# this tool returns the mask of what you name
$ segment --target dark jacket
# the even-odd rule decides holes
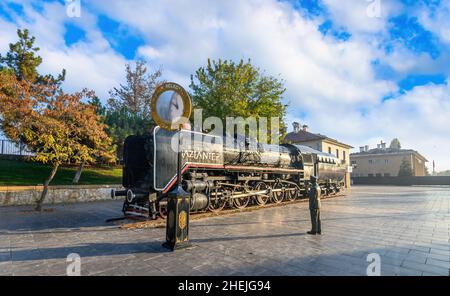
[[[321,195],[321,191],[320,186],[316,184],[316,185],[311,187],[308,194],[309,194],[309,209],[320,209],[321,207],[321,203],[320,199]]]

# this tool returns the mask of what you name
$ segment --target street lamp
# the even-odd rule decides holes
[[[177,131],[178,136],[177,157],[177,171],[176,175],[177,181],[176,186],[168,193],[166,233],[166,241],[163,246],[172,250],[184,248],[191,246],[189,243],[189,223],[190,195],[182,189],[182,183],[181,163],[182,159],[181,150],[181,132],[182,126],[188,122],[191,112],[191,107],[192,103],[188,94],[180,85],[172,82],[168,82],[160,85],[156,88],[151,101],[151,111],[152,117],[156,124],[166,130],[173,131]]]

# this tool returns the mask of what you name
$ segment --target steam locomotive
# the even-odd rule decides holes
[[[214,136],[209,134],[184,130],[180,132],[168,131],[156,126],[149,135],[143,136],[132,135],[126,138],[124,145],[123,186],[125,190],[111,192],[112,198],[119,196],[126,196],[123,206],[124,216],[140,216],[154,218],[158,216],[165,217],[165,206],[167,202],[167,194],[177,184],[178,155],[180,159],[181,183],[184,190],[190,194],[190,212],[207,210],[217,212],[227,207],[242,209],[250,205],[262,206],[268,203],[280,203],[284,201],[291,201],[306,196],[311,175],[316,175],[324,195],[334,194],[342,190],[344,183],[345,167],[335,156],[315,150],[307,146],[288,144],[274,145],[262,144],[248,138]]]

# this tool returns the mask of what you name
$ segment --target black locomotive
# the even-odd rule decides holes
[[[271,202],[278,203],[304,197],[308,188],[310,176],[316,175],[324,195],[334,194],[342,190],[344,183],[345,167],[335,156],[315,150],[306,146],[289,144],[273,145],[261,144],[246,138],[240,139],[215,136],[208,134],[182,130],[181,135],[181,169],[183,189],[191,195],[191,211],[219,211],[227,207],[244,208],[251,204],[261,206]],[[128,136],[124,144],[123,186],[125,190],[112,192],[112,196],[126,196],[123,206],[123,214],[156,218],[157,214],[164,217],[167,193],[176,185],[178,161],[178,134],[154,126],[150,135],[144,136]]]

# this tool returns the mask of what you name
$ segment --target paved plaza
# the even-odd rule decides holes
[[[190,239],[195,248],[170,253],[161,246],[165,237],[165,228],[123,229],[116,223],[106,223],[106,219],[120,216],[121,201],[114,201],[48,206],[49,211],[38,213],[31,211],[32,207],[0,207],[0,275],[66,275],[67,254],[76,253],[81,256],[81,275],[366,275],[368,253],[378,253],[381,259],[381,275],[449,275],[450,265],[450,187],[369,187],[357,186],[347,196],[324,200],[322,204],[322,236],[312,236],[305,234],[310,226],[308,205],[304,202],[254,211],[206,218],[190,222]]]

